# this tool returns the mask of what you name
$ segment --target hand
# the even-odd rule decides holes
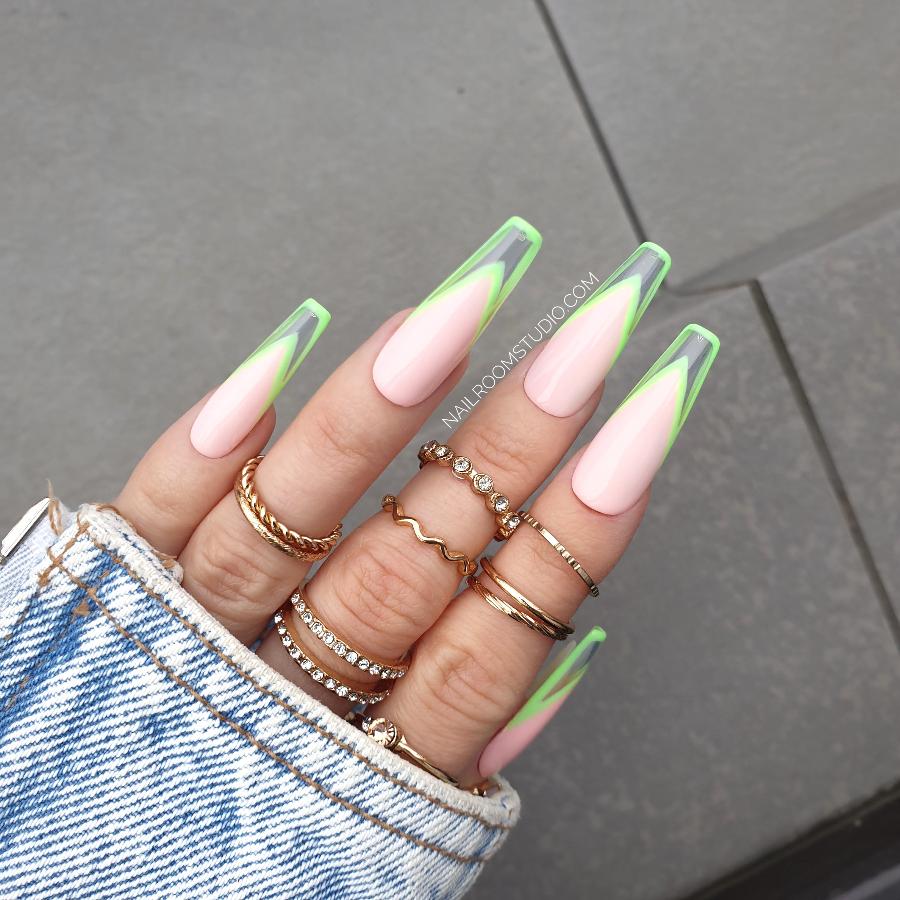
[[[324,625],[317,635],[289,603],[278,628],[268,629],[276,612],[303,582],[312,564],[264,540],[240,506],[232,487],[246,461],[260,454],[275,427],[271,403],[328,325],[328,313],[308,300],[213,394],[198,403],[160,437],[134,471],[114,505],[157,550],[179,557],[187,590],[241,640],[249,644],[264,635],[257,652],[265,661],[342,715],[352,707],[350,690],[393,690],[370,714],[392,720],[419,754],[466,786],[494,773],[532,738],[576,683],[602,632],[595,630],[580,642],[508,729],[554,640],[495,608],[470,586],[458,594],[462,569],[383,509],[342,540],[303,588],[303,596]],[[266,455],[253,475],[252,486],[274,519],[301,535],[325,537],[425,422],[463,374],[469,348],[526,270],[540,247],[540,237],[528,223],[513,218],[415,310],[396,314],[336,369]],[[669,269],[664,250],[643,244],[543,347],[536,349],[484,398],[446,444],[494,483],[482,496],[465,469],[429,462],[396,492],[401,508],[452,553],[476,561],[499,526],[487,500],[501,493],[512,513],[547,479],[599,404],[604,377]],[[718,347],[715,337],[696,325],[687,328],[587,447],[556,474],[530,509],[597,584],[613,569],[639,525],[652,479],[690,410]],[[493,558],[498,577],[538,606],[550,621],[567,622],[586,596],[587,584],[537,529],[523,521]],[[357,651],[371,661],[410,663],[403,677],[389,682],[353,658]],[[541,620],[483,572],[483,588],[541,627]],[[327,672],[299,666],[307,654]]]

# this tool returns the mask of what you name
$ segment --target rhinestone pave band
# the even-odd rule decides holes
[[[517,517],[513,512],[510,499],[504,494],[495,490],[494,480],[490,475],[477,471],[469,458],[457,454],[448,446],[429,439],[420,449],[418,453],[420,468],[432,461],[449,469],[454,476],[462,480],[468,480],[473,492],[484,497],[487,509],[495,515],[497,526],[497,537],[508,538],[519,524]]]
[[[293,661],[315,681],[340,697],[355,703],[360,702],[368,704],[378,703],[390,695],[390,690],[371,691],[344,683],[324,668],[304,651],[297,640],[288,619],[290,601],[286,601],[274,617],[275,626],[281,641]]]
[[[380,677],[384,680],[394,680],[403,677],[409,668],[406,659],[396,662],[386,662],[374,659],[351,646],[342,638],[330,630],[320,619],[303,588],[299,587],[291,597],[290,601],[300,620],[318,640],[332,652],[360,670]]]

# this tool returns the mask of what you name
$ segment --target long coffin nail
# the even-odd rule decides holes
[[[693,405],[718,351],[719,341],[715,335],[698,325],[688,325],[650,369],[600,430],[579,461],[572,476],[572,488],[577,497],[588,506],[602,513],[616,515],[630,508],[648,487],[677,437]]]
[[[671,264],[669,254],[656,244],[644,243],[607,279],[559,329],[528,371],[524,384],[525,393],[539,408],[553,416],[566,417],[580,409],[597,389],[615,362],[656,293]]]
[[[307,299],[259,346],[211,396],[195,420],[191,432],[191,443],[197,451],[209,458],[219,458],[226,455],[244,439],[295,373],[330,321],[330,313],[315,300]]]
[[[564,647],[549,665],[549,675],[539,675],[537,689],[505,727],[494,736],[482,752],[477,767],[481,777],[490,777],[502,769],[525,749],[552,718],[584,675],[591,660],[606,636],[602,628],[596,626],[573,646]]]
[[[382,349],[373,366],[373,380],[380,393],[390,401],[404,407],[416,405],[431,395],[461,361],[531,264],[541,245],[541,236],[531,225],[520,218],[512,217],[472,256],[424,300],[407,318]]]

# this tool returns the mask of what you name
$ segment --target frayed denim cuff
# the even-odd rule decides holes
[[[0,895],[10,897],[58,894],[98,897],[244,896],[285,897],[457,897],[467,890],[519,817],[519,796],[504,782],[493,796],[481,798],[448,786],[381,747],[273,670],[223,628],[180,585],[180,568],[167,564],[111,510],[86,505],[76,515],[63,510],[59,536],[44,518],[0,570]]]

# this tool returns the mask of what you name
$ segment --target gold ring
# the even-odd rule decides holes
[[[385,718],[364,717],[360,724],[361,729],[374,741],[381,746],[407,758],[418,766],[446,783],[459,787],[459,783],[453,778],[438,767],[429,762],[425,757],[409,745],[404,736],[393,722]]]
[[[449,550],[445,542],[441,539],[424,534],[419,523],[416,519],[405,514],[396,496],[387,494],[382,499],[382,509],[391,513],[394,523],[400,525],[408,525],[419,542],[435,547],[447,562],[455,563],[461,576],[469,576],[477,569],[477,565],[466,555],[460,552]]]
[[[499,531],[503,519],[509,516],[512,507],[508,497],[495,489],[493,478],[488,474],[477,471],[469,458],[457,454],[448,446],[429,439],[420,449],[418,453],[421,468],[430,462],[435,462],[439,465],[447,468],[457,479],[469,481],[471,489],[477,494],[484,497],[487,509],[495,515]]]
[[[495,609],[503,613],[512,619],[545,636],[555,640],[563,640],[566,635],[561,635],[547,624],[499,597],[486,588],[473,574],[467,578],[467,585],[482,599]]]
[[[486,556],[481,559],[482,569],[500,588],[537,618],[556,631],[558,635],[554,639],[561,640],[572,634],[574,630],[570,625],[559,620],[543,610],[529,599],[511,584],[501,575],[493,564],[492,558]]]
[[[267,508],[259,496],[254,483],[255,472],[264,456],[260,455],[247,461],[235,481],[234,492],[240,508],[248,522],[268,543],[285,553],[303,561],[315,562],[322,559],[330,553],[340,539],[342,532],[342,523],[338,523],[329,535],[323,538],[315,538],[300,534],[281,523]]]
[[[291,659],[315,681],[342,698],[355,702],[370,704],[378,703],[390,695],[389,689],[375,691],[343,682],[325,668],[302,648],[290,622],[290,601],[286,601],[274,616],[275,627]]]
[[[415,765],[442,781],[455,787],[460,787],[459,782],[444,771],[430,762],[420,753],[410,746],[402,733],[392,721],[384,717],[374,718],[351,711],[345,718],[361,730],[378,745],[405,757]],[[465,790],[479,796],[487,796],[498,787],[494,779],[487,779]]]
[[[354,648],[349,643],[327,628],[320,618],[302,587],[298,586],[290,601],[300,620],[319,641],[337,656],[364,672],[380,677],[384,680],[394,680],[403,677],[409,669],[408,657],[396,663],[377,660]]]
[[[588,573],[562,543],[528,512],[520,511],[519,516],[545,539],[577,574],[581,577],[591,594],[595,597],[599,597],[599,588]]]
[[[378,718],[356,715],[350,719],[355,724],[378,745],[403,756],[438,779],[455,787],[459,787],[459,783],[444,771],[431,763],[421,754],[409,745],[404,736],[393,722],[383,717]]]

